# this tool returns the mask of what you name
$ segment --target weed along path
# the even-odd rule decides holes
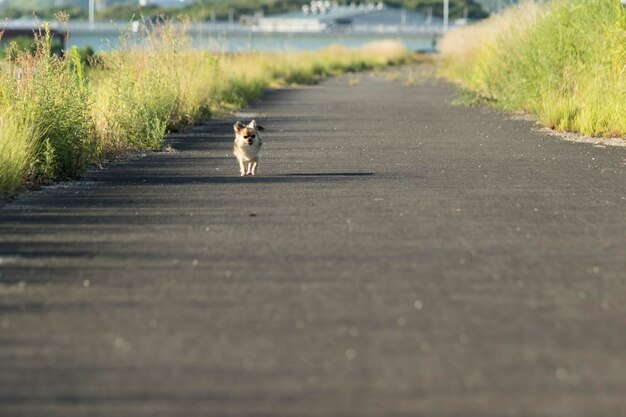
[[[169,139],[176,152],[149,155],[89,174],[85,181],[29,193],[0,209],[0,416],[177,416],[375,416],[626,416],[626,174],[626,149],[565,142],[533,131],[531,123],[511,120],[491,110],[449,105],[457,97],[451,87],[424,81],[408,87],[405,76],[361,75],[331,80],[316,86],[273,90],[239,116],[242,122],[254,118],[265,127],[263,156],[256,177],[241,178],[231,151],[234,119],[214,120]]]

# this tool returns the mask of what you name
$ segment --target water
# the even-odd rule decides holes
[[[409,50],[429,51],[433,49],[433,38],[435,33],[441,33],[441,28],[435,25],[368,25],[355,26],[339,31],[293,33],[260,31],[243,26],[219,22],[194,22],[187,29],[194,48],[225,52],[250,51],[284,51],[315,50],[332,45],[339,45],[347,47],[357,47],[375,41],[392,39],[402,41]],[[131,24],[127,22],[95,22],[93,26],[87,21],[70,21],[68,46],[83,47],[89,45],[97,51],[105,51],[119,46],[120,34],[125,33],[132,39],[139,41],[139,36],[131,31],[134,24],[139,31],[144,30],[138,22]],[[11,29],[29,32],[41,23],[31,19],[5,21],[3,27],[9,33]],[[51,29],[64,34],[67,29],[57,22],[50,22]],[[2,42],[6,43],[8,37],[6,32]]]
[[[433,38],[435,33],[440,33],[441,28],[434,26],[387,25],[357,26],[341,31],[292,33],[259,31],[237,25],[231,25],[223,22],[203,23],[192,23],[187,30],[195,48],[221,52],[254,51],[284,51],[315,50],[332,45],[339,45],[347,47],[357,47],[374,41],[387,40],[397,40],[403,42],[408,49],[419,51],[429,51],[433,49]],[[97,51],[107,51],[120,45],[120,34],[127,33],[132,42],[133,37],[139,41],[139,36],[131,31],[132,25],[126,22],[95,22],[93,27],[86,21],[70,21],[68,46],[83,47],[89,45]],[[8,30],[1,42],[6,44],[11,29],[29,32],[38,27],[39,21],[21,19],[6,22],[2,27]],[[64,34],[67,29],[56,22],[50,22],[51,29]],[[142,30],[138,24],[137,29]]]
[[[216,51],[231,52],[255,50],[260,51],[283,51],[316,50],[332,45],[341,45],[347,47],[357,47],[375,41],[390,39],[402,41],[409,50],[428,51],[432,49],[433,37],[423,34],[410,34],[400,35],[321,33],[308,34],[272,33],[218,32],[217,33],[192,34],[192,43],[195,48]],[[82,33],[70,36],[69,45],[75,45],[79,47],[89,45],[97,51],[104,51],[109,50],[119,45],[119,36],[115,34],[105,33],[98,34],[94,33]]]

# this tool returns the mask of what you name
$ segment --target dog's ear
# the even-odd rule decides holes
[[[256,120],[252,120],[249,124],[248,127],[254,129],[254,130],[263,131],[264,129],[262,126],[258,125],[257,126]]]
[[[237,121],[233,126],[236,133],[238,133],[243,129],[246,127],[239,121]]]

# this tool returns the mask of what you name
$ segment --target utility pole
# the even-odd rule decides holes
[[[95,26],[95,0],[89,0],[89,28],[92,32],[93,31]]]
[[[443,32],[447,34],[449,23],[449,0],[444,0],[443,7]]]
[[[233,8],[229,8],[228,11],[228,29],[231,30],[233,29],[234,25],[234,10]]]

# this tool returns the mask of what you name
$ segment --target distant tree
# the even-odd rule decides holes
[[[77,6],[73,6],[69,7],[58,6],[36,12],[38,16],[51,19],[55,17],[59,12],[63,12],[67,14],[70,19],[84,19],[88,18],[88,14],[87,10]]]
[[[76,6],[64,6],[31,8],[25,7],[7,6],[2,11],[2,17],[6,19],[17,19],[23,17],[29,17],[36,16],[47,19],[54,19],[56,14],[59,12],[64,12],[72,19],[80,19],[87,18],[88,14],[86,9]]]
[[[115,4],[97,13],[97,18],[105,20],[129,20],[134,17],[138,17],[142,16],[148,18],[155,15],[159,15],[168,16],[172,14],[171,12],[175,12],[179,9],[169,9],[163,8],[153,5],[139,6],[137,3],[133,4],[126,4],[118,3],[120,4]]]
[[[6,19],[17,19],[21,17],[25,14],[25,11],[19,8],[12,6],[6,6],[2,11],[2,17]]]

